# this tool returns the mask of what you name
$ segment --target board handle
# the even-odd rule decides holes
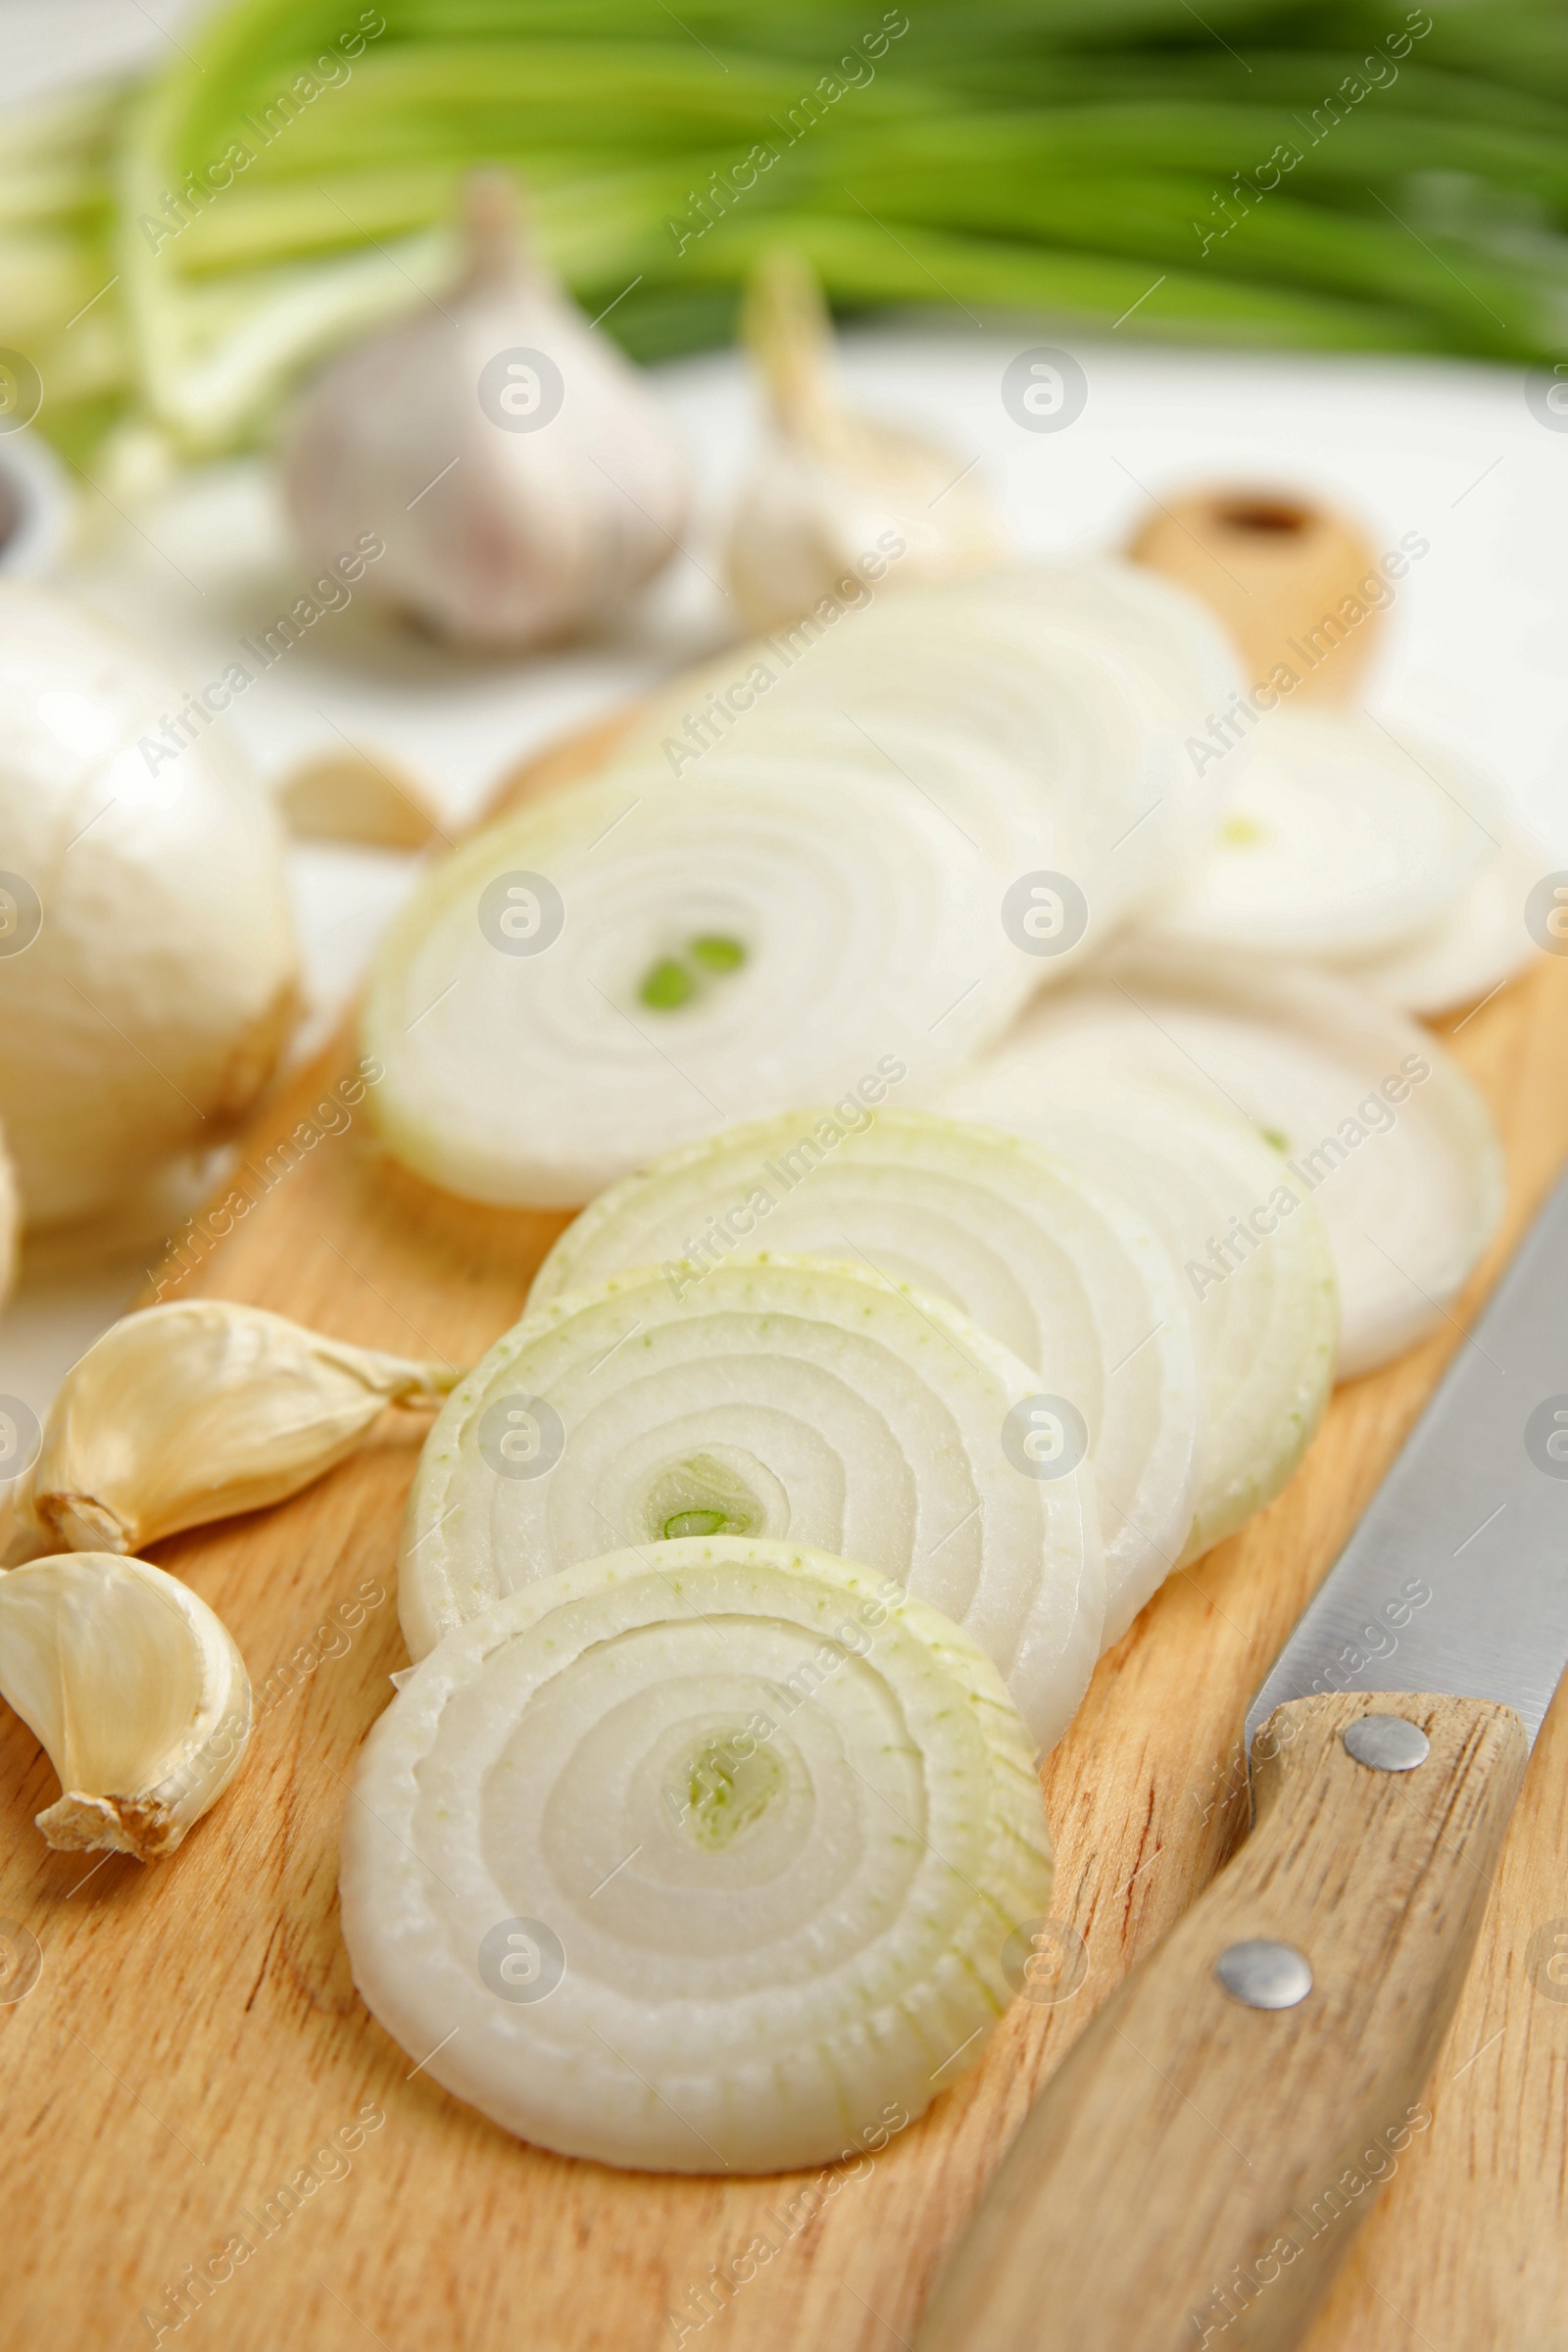
[[[1529,1751],[1518,1715],[1496,1703],[1435,1695],[1353,1693],[1292,1700],[1268,1717],[1252,1745],[1255,1828],[1236,1858],[1097,2013],[1032,2108],[945,2273],[917,2335],[917,2352],[1279,2352],[1298,2342],[1375,2193],[1432,2120],[1421,2096],[1463,1980]]]

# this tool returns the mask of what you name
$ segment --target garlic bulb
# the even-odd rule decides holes
[[[0,1129],[0,1305],[4,1302],[15,1279],[20,1219],[20,1207],[15,1173],[5,1146],[4,1132]]]
[[[296,1011],[297,955],[286,894],[282,829],[207,703],[227,698],[221,683],[189,701],[149,656],[98,615],[30,585],[0,583],[0,1108],[29,1221],[62,1223],[115,1203],[170,1161],[213,1148],[246,1111],[271,1071]]]
[[[522,1587],[451,1635],[417,1666],[366,1742],[341,1836],[342,1923],[357,1986],[387,2031],[446,2087],[536,2144],[614,2165],[689,2173],[756,2173],[829,2163],[920,2114],[977,2056],[1020,1981],[1018,1929],[1049,1908],[1051,1845],[1030,1739],[988,1658],[956,1626],[878,1574],[792,1542],[688,1539],[594,1559]]]
[[[189,1589],[149,1562],[99,1553],[49,1556],[0,1577],[0,1692],[42,1742],[62,1783],[62,1795],[35,1820],[52,1848],[122,1851],[147,1861],[172,1852],[232,1779],[248,1742],[252,1720],[251,1686],[238,1650],[217,1614]]]
[[[29,1489],[34,1522],[69,1549],[129,1553],[181,1529],[271,1504],[295,1493],[351,1453],[387,1405],[430,1406],[450,1390],[461,1375],[447,1366],[412,1361],[326,1338],[269,1311],[221,1300],[188,1300],[154,1306],[125,1317],[93,1346],[69,1374],[48,1416]]]
[[[906,428],[845,412],[832,382],[832,328],[816,280],[797,254],[779,249],[760,266],[749,290],[744,334],[765,385],[772,426],[759,463],[740,493],[729,535],[727,575],[745,623],[761,632],[785,625],[828,600],[861,602],[867,578],[908,587],[984,569],[1007,561],[1014,551],[1004,520],[962,457]]]
[[[456,291],[358,342],[326,367],[307,391],[287,441],[285,492],[303,544],[324,563],[371,524],[386,545],[373,572],[374,592],[448,637],[481,646],[523,647],[558,641],[598,618],[662,567],[676,548],[688,502],[685,462],[650,392],[606,335],[596,333],[516,230],[513,188],[504,173],[475,173],[466,187],[466,272]]]

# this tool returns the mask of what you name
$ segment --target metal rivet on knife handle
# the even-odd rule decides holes
[[[1213,1973],[1225,1991],[1242,2004],[1260,2009],[1280,2010],[1297,2006],[1311,1991],[1313,1981],[1311,1966],[1304,1954],[1289,1944],[1263,1939],[1249,1939],[1230,1945],[1215,1963]]]
[[[1431,1741],[1420,1726],[1403,1717],[1387,1714],[1370,1714],[1359,1717],[1346,1728],[1342,1736],[1345,1748],[1361,1765],[1384,1772],[1403,1772],[1417,1769],[1430,1755]]]

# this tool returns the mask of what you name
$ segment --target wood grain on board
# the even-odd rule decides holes
[[[1240,1739],[1245,1702],[1366,1502],[1460,1339],[1460,1316],[1388,1370],[1342,1388],[1298,1475],[1267,1513],[1165,1588],[1106,1659],[1045,1779],[1059,1866],[1054,1911],[1084,1942],[1087,1972],[1068,1999],[1015,2003],[979,2066],[856,2171],[761,2180],[635,2177],[521,2145],[432,2083],[369,2018],[352,1984],[336,1919],[336,1837],[357,1751],[405,1659],[391,1592],[398,1521],[425,1423],[390,1415],[374,1446],[285,1506],[160,1544],[152,1554],[215,1605],[241,1645],[258,1694],[259,1722],[241,1777],[179,1853],[161,1865],[47,1852],[30,1823],[56,1792],[52,1771],[19,1718],[0,1717],[0,1918],[38,1940],[42,1971],[27,1996],[0,2008],[0,2116],[5,2175],[0,2346],[100,2351],[175,2339],[216,2352],[643,2352],[682,2342],[706,2352],[883,2352],[911,2336],[922,2297],[1043,2081],[1137,1956],[1175,1922],[1235,1843],[1248,1814]],[[1554,1932],[1568,1933],[1568,1708],[1559,1700],[1536,1748],[1468,1983],[1428,2090],[1432,2127],[1402,2154],[1311,2337],[1311,2352],[1478,2352],[1478,2346],[1562,2342],[1568,2289],[1568,1986],[1547,1973]],[[514,1320],[562,1216],[482,1209],[436,1193],[386,1158],[361,1105],[332,1091],[354,1063],[346,1041],[273,1102],[244,1145],[255,1206],[222,1237],[186,1246],[193,1267],[166,1290],[253,1300],[366,1345],[469,1363]],[[1463,1312],[1483,1296],[1568,1152],[1568,961],[1547,963],[1465,1019],[1451,1043],[1490,1100],[1509,1154],[1509,1213]],[[532,787],[589,769],[612,736],[605,729],[535,767]],[[761,2237],[775,2248],[739,2286],[712,2290],[713,2272]]]

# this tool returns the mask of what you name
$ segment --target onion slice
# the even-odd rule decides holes
[[[1083,1432],[1017,1358],[938,1299],[922,1298],[874,1274],[808,1259],[764,1258],[720,1267],[635,1271],[527,1315],[460,1385],[433,1425],[411,1495],[399,1571],[399,1611],[411,1655],[420,1658],[442,1635],[530,1580],[617,1546],[704,1534],[785,1538],[865,1562],[944,1610],[989,1651],[1042,1747],[1056,1740],[1083,1693],[1100,1650],[1104,1580],[1091,1471],[1082,1462]]]
[[[1318,1209],[1333,1252],[1342,1305],[1337,1373],[1350,1378],[1399,1354],[1442,1323],[1494,1233],[1503,1199],[1503,1167],[1489,1113],[1471,1082],[1427,1032],[1342,981],[1302,968],[1264,969],[1253,959],[1148,953],[1119,955],[1106,981],[1043,999],[1023,1026],[1042,1083],[1093,1078],[1103,1069],[1175,1082],[1250,1120],[1284,1154],[1283,1185]],[[1188,1268],[1196,1289],[1226,1287],[1223,1248]]]
[[[1376,956],[1356,965],[1348,976],[1407,1012],[1422,1015],[1442,1013],[1487,997],[1534,960],[1540,945],[1529,929],[1526,910],[1531,894],[1550,871],[1554,860],[1513,820],[1500,810],[1492,822],[1498,840],[1482,872],[1433,925]]]
[[[1038,961],[1010,945],[999,919],[993,868],[924,799],[897,782],[752,762],[740,776],[713,769],[684,782],[622,770],[541,801],[465,846],[435,869],[390,928],[373,968],[364,1019],[365,1047],[386,1069],[372,1099],[391,1147],[420,1173],[456,1192],[503,1204],[576,1205],[662,1150],[739,1118],[955,1067],[1004,1026],[1038,978]]]
[[[902,781],[942,811],[956,835],[989,855],[1005,884],[1064,873],[1081,899],[1077,934],[1034,954],[1037,980],[1055,981],[1192,855],[1217,813],[1222,783],[1204,782],[1186,746],[1204,710],[1240,685],[1234,659],[1209,615],[1180,592],[1128,565],[1102,564],[1013,572],[899,597],[825,623],[815,618],[720,658],[657,700],[629,740],[625,755],[684,775],[716,757],[830,759],[847,772]]]
[[[1010,1348],[1034,1372],[1038,1389],[1069,1399],[1087,1427],[1105,1549],[1105,1642],[1116,1640],[1165,1576],[1189,1535],[1199,1414],[1198,1377],[1181,1276],[1160,1237],[1105,1185],[1016,1137],[921,1112],[857,1108],[853,1123],[825,1109],[749,1125],[675,1152],[603,1196],[563,1236],[535,1278],[530,1313],[567,1293],[640,1266],[684,1259],[697,1271],[759,1248],[865,1265],[951,1304]]]
[[[1364,714],[1284,708],[1271,712],[1247,741],[1227,820],[1204,863],[1160,911],[1159,938],[1196,950],[1238,950],[1343,964],[1385,951],[1440,919],[1485,868],[1495,845],[1487,817],[1487,788],[1450,755]]]
[[[782,1543],[687,1540],[597,1558],[521,1588],[447,1638],[414,1672],[367,1741],[342,1830],[341,1913],[356,1984],[382,2025],[436,2079],[506,2128],[547,2147],[615,2165],[690,2173],[763,2172],[824,2163],[884,2142],[976,2057],[1019,1979],[1008,1945],[1049,1907],[1051,1849],[1028,1736],[988,1658],[942,1616],[867,1570]]]
[[[1185,1087],[1131,1081],[1066,1079],[1047,1052],[1037,1052],[1028,1023],[951,1091],[950,1106],[1038,1139],[1138,1205],[1183,1270],[1186,1309],[1200,1379],[1200,1407],[1191,1525],[1177,1564],[1194,1559],[1239,1529],[1288,1483],[1320,1420],[1331,1389],[1338,1316],[1337,1290],[1327,1237],[1309,1200],[1282,1213],[1279,1194],[1290,1185],[1279,1154],[1253,1127]],[[1274,1215],[1266,1248],[1244,1247],[1233,1237],[1262,1207]],[[1208,1280],[1218,1247],[1231,1268],[1223,1280]]]

